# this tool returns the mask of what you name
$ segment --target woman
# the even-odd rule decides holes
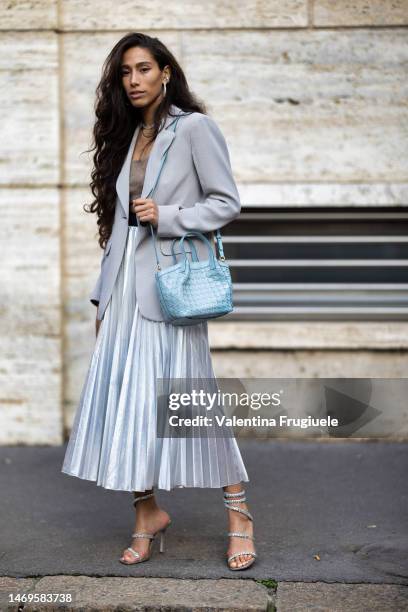
[[[160,532],[162,553],[164,532],[171,522],[169,515],[156,504],[153,487],[169,490],[176,487],[222,487],[229,518],[228,566],[233,570],[249,567],[255,559],[252,517],[247,507],[241,481],[249,481],[235,437],[200,438],[160,437],[156,436],[157,408],[157,378],[215,379],[210,354],[206,321],[190,326],[177,326],[165,321],[158,299],[154,276],[156,264],[151,226],[155,231],[162,267],[173,265],[171,246],[173,239],[190,230],[210,232],[225,225],[240,213],[240,201],[232,175],[227,147],[219,128],[189,90],[183,71],[171,53],[159,40],[140,33],[130,33],[119,41],[108,56],[97,91],[96,120],[94,128],[94,167],[91,186],[95,199],[88,212],[97,212],[100,246],[104,249],[100,274],[89,299],[97,306],[95,346],[75,417],[62,469],[67,474],[91,480],[108,489],[133,491],[136,519],[131,545],[118,560],[129,565],[148,560],[154,536]],[[198,239],[193,239],[200,259],[208,259],[207,247]],[[159,172],[165,153],[166,162]],[[154,189],[154,197],[145,197]]]

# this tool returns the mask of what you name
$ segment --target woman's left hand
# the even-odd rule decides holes
[[[150,222],[156,228],[158,224],[158,213],[159,215],[158,207],[154,200],[150,198],[138,198],[132,200],[132,207],[137,217],[139,222]]]

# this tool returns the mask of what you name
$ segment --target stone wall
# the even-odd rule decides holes
[[[362,205],[377,203],[392,207],[408,203],[407,108],[408,0],[339,1],[305,0],[174,2],[166,4],[153,0],[147,3],[73,0],[0,0],[0,97],[2,105],[2,136],[0,145],[1,219],[0,231],[3,256],[1,269],[1,412],[0,443],[58,444],[63,440],[65,427],[69,429],[93,347],[95,309],[87,299],[99,270],[100,250],[97,244],[95,219],[81,209],[89,201],[90,157],[82,152],[89,147],[93,115],[93,97],[103,61],[114,43],[130,29],[158,36],[179,59],[193,91],[203,99],[226,136],[243,204]],[[325,323],[317,344],[314,324],[248,323],[213,323],[209,325],[216,369],[222,375],[271,376],[336,375],[372,376],[373,369],[385,376],[403,376],[407,329],[404,323],[357,324],[358,348],[349,324]]]

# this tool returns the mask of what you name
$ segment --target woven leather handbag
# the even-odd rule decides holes
[[[200,323],[207,320],[224,316],[233,310],[233,297],[231,276],[229,267],[225,259],[220,230],[216,229],[216,239],[219,255],[219,260],[215,255],[211,244],[204,234],[195,230],[184,233],[180,238],[173,239],[172,245],[173,265],[161,270],[157,249],[157,237],[152,225],[149,223],[152,236],[157,265],[157,270],[155,274],[156,285],[161,306],[166,320],[174,325],[191,325]],[[195,236],[204,242],[207,246],[209,257],[205,260],[199,260],[195,246],[189,236]],[[155,184],[147,197],[151,197],[156,187],[167,156],[166,150]],[[183,258],[177,263],[174,247],[178,239]],[[191,263],[187,257],[184,246],[185,239],[189,242],[191,249]],[[175,131],[179,117],[175,122],[174,131]]]
[[[221,236],[217,230],[220,249],[220,260],[217,259],[209,241],[201,232],[195,231],[186,232],[181,238],[172,240],[172,252],[174,264],[162,270],[157,255],[156,242],[155,249],[157,262],[156,281],[161,307],[168,321],[175,325],[187,325],[196,324],[206,320],[224,316],[233,310],[232,282],[229,267],[225,260],[222,247]],[[205,260],[199,260],[194,244],[187,236],[195,236],[207,244],[209,258]],[[176,257],[174,253],[174,244],[178,240],[183,258],[177,263]],[[190,241],[192,260],[190,263],[185,251],[184,240]]]

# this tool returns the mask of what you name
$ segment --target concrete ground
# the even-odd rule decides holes
[[[248,505],[254,517],[254,528],[258,558],[252,568],[239,572],[230,572],[225,563],[227,519],[221,489],[179,489],[156,492],[159,502],[172,516],[172,524],[167,533],[165,554],[160,554],[155,541],[151,561],[128,567],[117,562],[122,550],[129,545],[134,513],[131,493],[106,490],[92,482],[61,474],[61,468],[65,447],[0,447],[1,527],[0,568],[0,610],[19,610],[9,594],[71,593],[73,600],[71,608],[64,603],[28,605],[23,596],[24,610],[60,609],[103,610],[263,610],[293,611],[320,610],[375,611],[408,610],[408,444],[382,441],[329,441],[251,440],[237,439],[251,481],[245,484]]]

